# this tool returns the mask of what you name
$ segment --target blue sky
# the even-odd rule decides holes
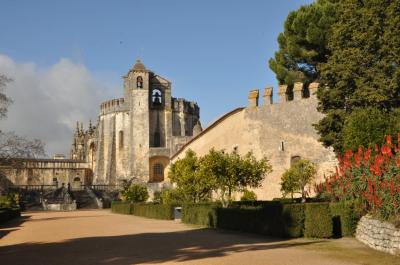
[[[0,15],[0,54],[5,56],[16,65],[33,64],[38,74],[49,71],[64,58],[75,65],[83,66],[93,80],[97,82],[107,92],[96,98],[100,101],[105,97],[122,97],[122,83],[121,78],[132,66],[137,58],[141,58],[146,67],[172,81],[174,96],[197,101],[201,109],[201,119],[204,126],[226,112],[236,107],[247,105],[247,91],[256,88],[261,89],[268,85],[278,86],[275,78],[267,63],[277,49],[277,36],[283,29],[284,20],[289,12],[313,1],[301,0],[297,1],[289,0],[274,1],[270,0],[239,1],[235,0],[215,1],[56,1],[32,1],[2,0]],[[99,102],[89,101],[97,111]],[[89,118],[96,119],[95,114],[88,111]],[[79,91],[71,89],[71,93],[76,93],[79,98]],[[10,112],[9,119],[14,118]]]

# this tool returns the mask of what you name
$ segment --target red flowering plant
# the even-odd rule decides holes
[[[336,168],[336,173],[329,177],[325,177],[325,182],[316,185],[316,192],[329,197],[335,201],[356,201],[363,210],[374,214],[384,220],[392,220],[400,218],[400,161],[400,142],[396,146],[392,142],[392,137],[388,135],[385,142],[380,148],[376,145],[372,150],[369,146],[365,151],[360,145],[357,152],[348,151],[342,156],[338,156],[338,165]],[[397,137],[400,139],[400,132]]]

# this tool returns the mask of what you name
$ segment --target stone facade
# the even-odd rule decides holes
[[[392,224],[374,219],[370,216],[367,215],[362,217],[357,226],[356,233],[356,238],[360,241],[374,249],[396,255],[396,254],[400,254],[400,228],[397,228]]]
[[[258,199],[266,200],[281,196],[280,185],[282,173],[298,158],[308,159],[317,164],[318,172],[316,181],[320,181],[334,169],[337,162],[333,151],[322,146],[312,125],[320,120],[322,116],[316,109],[318,103],[314,94],[319,84],[313,83],[306,87],[301,83],[296,83],[293,87],[279,86],[279,103],[272,104],[272,87],[264,88],[263,104],[259,104],[260,95],[258,89],[250,91],[248,107],[236,109],[228,113],[212,124],[186,144],[185,146],[172,156],[171,161],[174,162],[184,157],[186,151],[191,149],[199,155],[204,155],[212,148],[219,150],[223,149],[229,151],[236,150],[241,154],[245,154],[251,150],[258,159],[265,157],[269,159],[274,171],[266,176],[261,188],[255,189]],[[311,186],[310,191],[314,191]]]
[[[59,188],[64,184],[66,187],[69,184],[76,188],[80,188],[83,183],[89,183],[92,179],[92,173],[85,161],[72,160],[66,159],[18,159],[19,166],[1,166],[0,170],[14,185],[53,185]]]
[[[195,135],[202,131],[199,118],[200,110],[196,103],[179,98],[173,98],[171,82],[149,70],[138,60],[131,70],[123,77],[124,83],[124,97],[107,101],[101,104],[97,125],[93,127],[90,123],[88,130],[84,131],[82,125],[78,125],[74,137],[71,153],[71,159],[81,159],[88,163],[88,167],[93,171],[93,179],[91,184],[108,184],[112,185],[119,184],[121,180],[135,177],[146,183],[162,182],[164,178],[164,171],[169,163],[169,158]]]

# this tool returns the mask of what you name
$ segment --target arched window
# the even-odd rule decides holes
[[[138,76],[136,80],[137,89],[138,88],[143,88],[143,78],[140,76]]]
[[[80,182],[80,178],[81,177],[77,176],[72,180],[75,182]]]
[[[158,89],[154,89],[152,92],[152,101],[153,105],[161,105],[162,103],[162,92]]]
[[[154,135],[154,147],[160,147],[161,145],[160,133],[159,132],[155,132]]]
[[[157,163],[153,165],[153,181],[163,181],[164,179],[164,168],[162,164],[161,163]]]
[[[121,150],[124,146],[124,135],[122,130],[120,130],[119,133],[119,147]]]

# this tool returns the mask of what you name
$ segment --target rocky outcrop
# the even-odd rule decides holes
[[[374,249],[396,255],[400,255],[400,228],[396,228],[393,224],[387,222],[383,222],[372,218],[372,217],[367,215],[367,216],[362,217],[357,226],[356,234],[356,238],[360,241]]]

